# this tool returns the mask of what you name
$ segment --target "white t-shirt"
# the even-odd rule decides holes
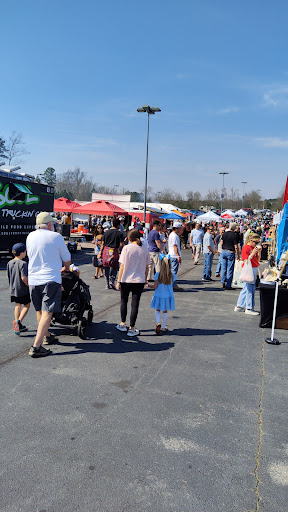
[[[180,238],[179,237],[175,231],[172,231],[169,236],[168,239],[168,254],[173,258],[177,258],[177,254],[176,254],[174,249],[174,245],[176,245],[178,249],[179,256],[181,256],[180,242]]]
[[[63,263],[68,261],[72,258],[67,248],[63,237],[58,233],[44,229],[40,229],[34,231],[29,234],[26,240],[27,255],[29,259],[28,268],[28,279],[29,285],[42,285],[52,281],[61,284],[61,270]]]
[[[124,269],[122,277],[121,282],[126,283],[145,283],[146,280],[145,275],[146,268],[151,262],[149,253],[147,247],[143,246],[139,246],[135,244],[129,244],[124,246],[119,259],[119,263],[124,265]]]

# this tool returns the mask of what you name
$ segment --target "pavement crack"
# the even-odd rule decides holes
[[[254,512],[258,512],[260,508],[261,497],[260,490],[260,484],[259,471],[261,456],[262,436],[263,432],[262,428],[263,422],[263,405],[264,383],[264,377],[265,373],[264,364],[264,337],[262,334],[261,355],[261,371],[260,392],[258,408],[257,416],[258,420],[258,443],[256,456],[255,461],[254,476],[256,481],[256,485],[254,491],[256,496],[256,500]]]

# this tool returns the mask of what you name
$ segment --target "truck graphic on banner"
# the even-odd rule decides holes
[[[14,243],[21,242],[25,243],[28,234],[35,229],[36,217],[40,211],[45,211],[52,212],[54,205],[54,187],[38,183],[34,181],[32,176],[23,175],[9,170],[4,170],[0,168],[0,251],[10,251]]]

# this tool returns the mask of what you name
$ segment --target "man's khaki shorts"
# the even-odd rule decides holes
[[[31,300],[36,311],[59,312],[61,311],[61,284],[54,282],[49,282],[42,285],[29,285]]]

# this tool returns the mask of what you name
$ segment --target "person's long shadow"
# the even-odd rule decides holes
[[[189,337],[196,336],[221,336],[226,334],[235,333],[238,331],[227,329],[204,329],[182,328],[175,328],[166,332],[165,331],[165,336]],[[151,333],[151,330],[144,330],[140,331],[143,333],[148,332],[146,333]],[[152,334],[146,334],[146,336],[150,336]]]
[[[168,350],[172,348],[175,344],[171,342],[155,343],[147,343],[137,336],[129,338],[125,332],[121,332],[117,330],[115,324],[110,324],[105,321],[92,324],[87,332],[86,340],[80,341],[78,337],[74,344],[73,342],[60,342],[57,346],[75,347],[76,350],[53,353],[51,355],[55,356],[64,355],[74,355],[88,353],[112,353],[116,354],[132,352],[152,352]]]

